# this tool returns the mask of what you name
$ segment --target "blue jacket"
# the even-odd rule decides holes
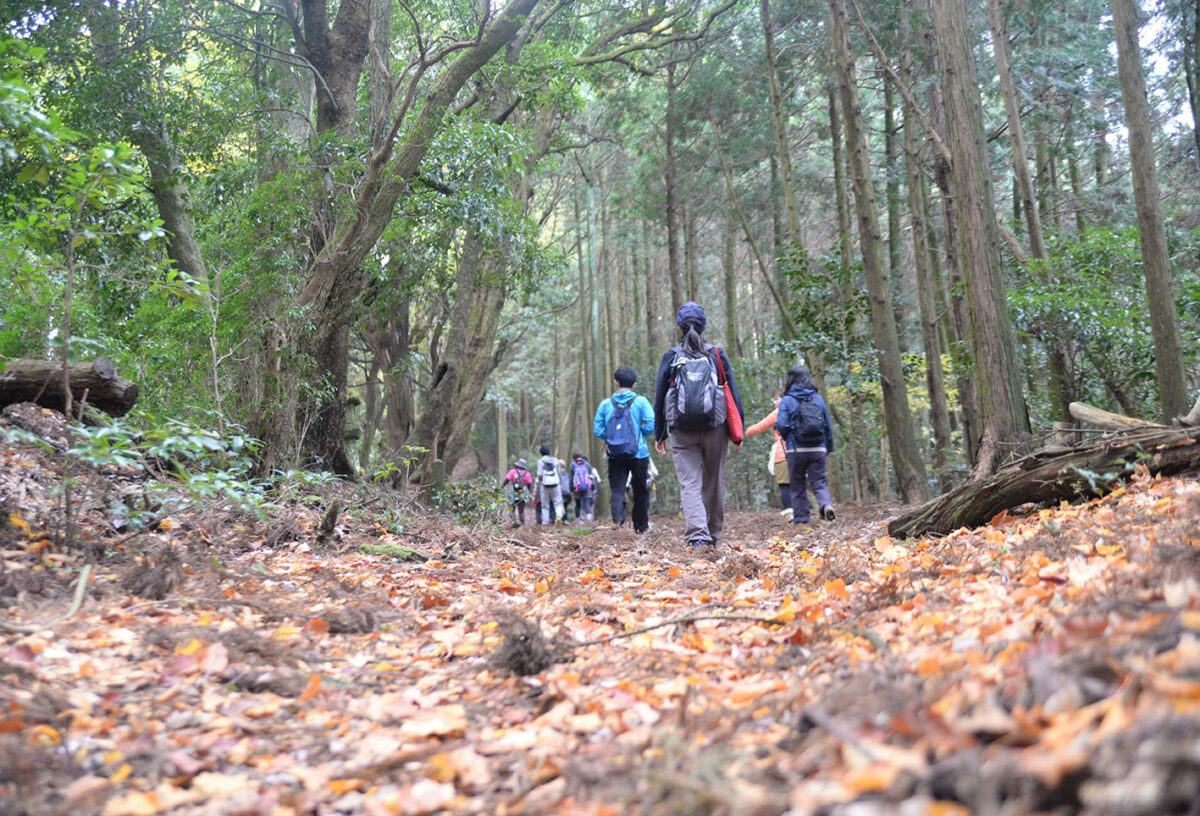
[[[813,388],[795,387],[780,400],[775,428],[784,440],[787,449],[794,450],[795,446],[791,436],[795,424],[798,420],[799,400],[803,398],[810,398],[819,405],[824,416],[824,441],[823,446],[827,453],[832,453],[834,449],[832,426],[827,406],[820,395]]]
[[[613,404],[615,402],[622,407],[627,407],[639,432],[638,449],[634,459],[649,458],[649,449],[646,442],[646,435],[654,433],[655,419],[654,410],[647,399],[631,390],[615,392],[611,397],[602,401],[595,414],[593,425],[594,435],[605,441],[608,419],[615,410]]]

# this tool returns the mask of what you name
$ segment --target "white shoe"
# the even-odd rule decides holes
[[[789,520],[793,517],[794,513],[793,508],[786,508],[779,513],[784,518]]]

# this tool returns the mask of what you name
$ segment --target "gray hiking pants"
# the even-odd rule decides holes
[[[681,491],[681,507],[685,524],[684,538],[686,542],[707,541],[718,542],[723,530],[725,495],[725,466],[728,447],[728,437],[725,425],[721,424],[715,428],[697,431],[672,429],[669,442]]]
[[[552,486],[540,485],[541,509],[542,525],[548,525],[551,521],[550,514],[551,506],[553,506],[556,520],[560,522],[564,519],[564,509],[561,485],[557,484]]]

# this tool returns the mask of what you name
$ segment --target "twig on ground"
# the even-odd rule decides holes
[[[802,710],[802,716],[815,725],[823,728],[840,741],[850,746],[862,754],[871,762],[878,761],[878,757],[872,749],[821,710],[812,705],[807,705]]]
[[[682,623],[688,623],[703,620],[732,620],[749,621],[774,625],[785,625],[788,621],[779,620],[778,616],[769,618],[758,616],[731,614],[724,614],[700,615],[693,614],[671,619],[636,629],[595,639],[564,644],[567,648],[575,648],[606,643],[617,639],[630,637],[657,629]]]
[[[73,616],[81,607],[93,569],[93,565],[89,563],[82,568],[76,582],[73,600],[71,605],[65,613],[51,620],[41,624],[33,625],[12,624],[4,621],[0,621],[0,630],[20,634],[34,634],[46,630],[60,622]]]

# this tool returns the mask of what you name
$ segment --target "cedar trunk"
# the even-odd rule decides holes
[[[1118,66],[1129,138],[1130,162],[1150,319],[1155,347],[1155,361],[1161,397],[1161,415],[1166,422],[1189,411],[1189,405],[1184,378],[1184,366],[1156,167],[1148,101],[1138,39],[1137,4],[1132,0],[1111,0],[1115,38],[1118,49]]]
[[[965,280],[971,327],[971,338],[983,438],[996,446],[1028,432],[1028,420],[1020,389],[1013,334],[1006,302],[990,172],[984,140],[978,80],[967,28],[964,0],[933,0],[932,6],[950,148],[959,245],[959,264]],[[976,475],[984,475],[995,468],[994,457],[980,457]]]
[[[867,142],[857,88],[854,60],[850,47],[847,18],[840,0],[830,0],[831,26],[844,119],[861,246],[883,395],[883,403],[889,448],[902,499],[907,502],[924,500],[928,493],[928,483],[924,466],[913,433],[913,423],[908,401],[897,331],[883,256],[883,244],[876,212]]]

